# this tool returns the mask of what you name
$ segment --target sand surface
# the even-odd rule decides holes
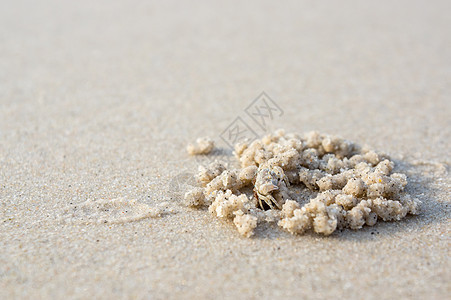
[[[373,3],[357,1],[295,1],[280,3],[272,1],[175,2],[83,1],[1,1],[0,12],[0,298],[156,298],[264,298],[283,297],[371,299],[415,298],[442,299],[451,297],[450,227],[451,69],[451,2],[445,1],[378,1]],[[199,162],[186,154],[185,144],[207,134],[219,142],[221,133],[239,116],[254,129],[258,126],[243,111],[264,90],[285,111],[270,126],[300,133],[312,130],[334,134],[391,154],[399,170],[409,175],[408,191],[423,202],[421,214],[399,222],[383,223],[357,231],[345,230],[326,237],[310,234],[296,237],[270,226],[259,227],[252,239],[241,238],[231,223],[220,222],[206,211],[184,208],[177,179],[195,171]]]

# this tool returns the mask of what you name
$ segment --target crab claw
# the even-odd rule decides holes
[[[278,186],[272,183],[267,183],[262,185],[261,185],[259,189],[259,193],[265,195],[267,195],[273,191],[278,190],[279,188]]]

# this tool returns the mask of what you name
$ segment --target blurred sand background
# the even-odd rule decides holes
[[[0,299],[85,298],[254,298],[282,297],[372,299],[443,299],[451,297],[450,219],[451,75],[451,1],[244,1],[141,1],[0,1]],[[356,231],[346,230],[325,238],[314,234],[293,237],[276,227],[262,226],[250,240],[239,236],[232,224],[219,221],[207,212],[185,208],[173,184],[177,175],[196,171],[199,162],[185,154],[185,144],[204,134],[218,140],[222,131],[238,116],[245,118],[244,108],[264,90],[285,112],[272,126],[301,133],[312,130],[335,134],[389,153],[397,163],[397,169],[410,177],[409,192],[423,202],[421,215],[398,222],[382,223]],[[159,218],[146,218],[138,222],[82,224],[84,219],[96,220],[140,213],[133,205],[110,211],[104,207],[86,206],[68,222],[60,221],[66,210],[90,200],[119,198],[153,208],[166,200],[170,211]]]

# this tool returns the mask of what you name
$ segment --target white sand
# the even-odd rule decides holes
[[[380,1],[374,3],[346,1],[323,3],[295,1],[282,5],[275,2],[199,2],[131,3],[126,1],[76,2],[7,2],[0,5],[0,298],[202,298],[343,297],[358,299],[416,298],[443,299],[451,296],[449,150],[451,146],[451,25],[449,1]],[[199,136],[218,137],[238,115],[255,127],[243,110],[264,89],[285,112],[274,127],[296,132],[315,130],[341,136],[389,153],[395,160],[398,170],[409,175],[408,193],[424,202],[422,214],[396,222],[385,222],[357,231],[345,230],[324,238],[313,234],[293,236],[270,226],[259,228],[251,239],[242,238],[231,223],[221,222],[206,212],[182,207],[182,193],[174,192],[174,178],[185,180],[199,164],[185,153],[185,145]],[[67,223],[60,218],[77,205],[82,205]],[[101,201],[122,199],[111,207]],[[141,221],[120,223],[125,219],[137,219]],[[112,220],[99,224],[90,220]]]

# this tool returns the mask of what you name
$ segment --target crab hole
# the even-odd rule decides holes
[[[260,201],[262,202],[260,208],[265,211],[269,210],[272,208],[264,201]]]

